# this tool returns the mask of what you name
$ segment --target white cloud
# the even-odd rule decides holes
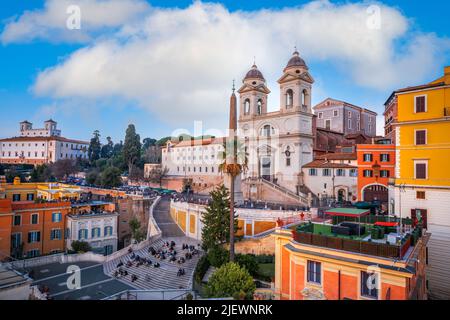
[[[357,85],[382,90],[402,85],[406,80],[420,82],[439,64],[443,40],[432,34],[413,34],[409,31],[409,20],[394,8],[379,4],[381,21],[379,30],[368,28],[367,23],[370,16],[367,12],[368,4],[332,4],[327,1],[315,1],[301,7],[247,12],[230,12],[222,5],[196,2],[186,9],[171,9],[151,8],[142,19],[131,22],[127,19],[113,19],[116,23],[123,22],[121,29],[94,39],[85,47],[77,51],[59,64],[40,73],[33,88],[36,94],[60,98],[106,98],[115,96],[133,101],[169,122],[181,124],[195,120],[209,120],[217,125],[221,115],[227,115],[226,107],[232,79],[242,77],[249,68],[255,55],[258,67],[263,71],[272,92],[269,102],[274,110],[278,105],[277,81],[289,57],[295,43],[307,62],[334,62],[342,73],[335,78],[343,77],[352,78]],[[112,22],[106,24],[103,11],[98,11],[90,23],[94,26],[117,25]],[[48,9],[52,1],[48,1],[46,8],[40,15],[49,16]],[[403,44],[401,52],[397,43],[401,40]],[[131,4],[140,5],[139,1],[127,1]],[[323,91],[328,84],[320,84]],[[17,23],[25,19],[25,13]]]
[[[2,44],[28,42],[38,39],[56,42],[88,42],[94,33],[110,28],[116,28],[127,23],[132,23],[135,19],[143,16],[149,9],[148,3],[142,0],[47,0],[43,9],[24,12],[21,16],[7,23],[0,37]],[[77,30],[72,30],[67,28],[67,20],[70,18],[72,10],[68,12],[68,8],[75,5],[80,8],[81,17],[81,29]]]

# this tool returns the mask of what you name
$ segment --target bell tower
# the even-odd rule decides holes
[[[266,81],[262,73],[258,69],[255,63],[247,73],[243,80],[243,84],[238,91],[240,95],[240,112],[239,119],[247,119],[251,118],[255,116],[263,115],[267,113],[267,99],[270,92],[266,85]]]
[[[311,102],[311,93],[314,80],[309,73],[309,69],[304,60],[300,57],[299,52],[295,50],[283,71],[283,76],[277,81],[280,85],[280,112],[288,112],[301,111],[307,113],[312,113]]]

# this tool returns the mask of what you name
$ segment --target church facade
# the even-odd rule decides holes
[[[301,172],[301,167],[313,160],[313,117],[311,102],[312,86],[314,82],[308,67],[297,51],[295,51],[284,69],[278,82],[280,87],[280,103],[279,110],[272,112],[268,112],[267,103],[270,92],[262,73],[255,64],[247,73],[239,90],[239,136],[244,141],[248,155],[248,169],[243,178],[248,185],[248,198],[260,198],[258,189],[262,182],[287,193],[301,194],[302,179]]]

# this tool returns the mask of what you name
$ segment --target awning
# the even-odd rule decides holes
[[[345,208],[334,208],[336,209],[332,209],[325,211],[325,215],[326,214],[333,216],[352,217],[356,217],[356,218],[370,214],[370,210],[361,209]]]
[[[377,226],[386,227],[394,227],[398,226],[398,222],[377,222],[373,225]]]

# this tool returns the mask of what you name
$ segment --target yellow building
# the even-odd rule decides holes
[[[0,198],[4,198],[9,199],[13,202],[35,201],[39,199],[48,201],[57,200],[69,200],[71,199],[76,200],[80,198],[81,190],[79,187],[67,185],[59,183],[21,183],[20,178],[16,177],[13,183],[6,183],[5,177],[0,177],[0,193],[4,196],[0,196]]]
[[[396,90],[395,94],[398,100],[397,120],[394,124],[396,132],[396,166],[395,179],[391,179],[390,192],[390,212],[401,216],[421,219],[424,225],[432,235],[429,245],[429,287],[431,296],[450,298],[450,292],[450,189],[450,67],[446,67],[442,77],[428,84]]]

